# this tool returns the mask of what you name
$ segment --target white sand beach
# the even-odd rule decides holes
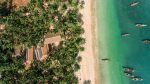
[[[97,57],[98,58],[96,54],[96,40],[95,42],[96,38],[96,34],[95,33],[96,27],[95,8],[95,0],[84,0],[85,2],[84,9],[81,10],[81,12],[83,15],[83,19],[84,23],[83,28],[85,29],[85,33],[84,33],[83,37],[86,38],[86,42],[84,46],[85,47],[85,51],[80,53],[81,58],[82,56],[82,61],[80,63],[81,68],[76,74],[79,78],[79,84],[83,84],[85,80],[90,80],[91,82],[91,84],[100,84],[99,81],[99,74],[98,65],[98,61]]]

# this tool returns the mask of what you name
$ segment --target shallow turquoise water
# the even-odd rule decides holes
[[[127,84],[128,82],[126,78],[122,78],[124,77],[122,71],[123,60],[122,49],[121,50],[122,46],[121,40],[122,41],[120,34],[121,32],[119,28],[119,24],[118,20],[117,13],[115,6],[115,0],[104,0],[106,1],[101,0],[97,0],[97,17],[98,23],[97,28],[98,32],[98,41],[99,51],[100,63],[101,77],[102,83],[100,84]],[[111,61],[107,63],[100,60],[104,58],[109,58],[110,60]],[[126,80],[123,80],[124,79]]]
[[[98,32],[98,41],[99,51],[101,76],[102,84],[150,84],[150,66],[149,68],[150,62],[150,44],[145,44],[141,41],[144,39],[148,39],[150,38],[150,2],[149,0],[137,0],[141,2],[138,6],[134,7],[130,7],[129,4],[134,0],[97,0],[97,10],[98,24],[97,28]],[[136,70],[134,74],[143,77],[144,80],[140,82],[136,82],[124,76],[122,70],[122,66],[128,66],[132,67]],[[149,26],[144,28],[145,29],[140,29],[135,27],[135,23],[144,23],[148,25],[149,25]],[[109,58],[111,62],[106,63],[101,61],[102,58]],[[121,33],[130,33],[130,37],[121,37]]]

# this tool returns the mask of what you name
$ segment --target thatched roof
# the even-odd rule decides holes
[[[12,7],[16,7],[25,6],[31,1],[29,0],[12,0],[12,4],[11,2],[12,6]]]
[[[54,36],[56,37],[46,38],[45,39],[44,44],[49,44],[57,42],[60,42],[61,41],[61,37],[59,36]]]

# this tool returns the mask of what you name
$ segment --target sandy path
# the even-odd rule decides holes
[[[85,51],[80,53],[80,56],[82,56],[82,61],[80,63],[81,68],[77,73],[78,78],[79,76],[79,84],[84,84],[82,83],[86,80],[91,80],[91,84],[100,84],[98,80],[99,79],[98,74],[99,76],[98,65],[96,54],[95,47],[96,49],[95,39],[96,35],[95,37],[95,29],[96,31],[95,27],[96,27],[95,21],[94,17],[95,19],[95,0],[84,0],[85,2],[84,9],[81,10],[81,12],[83,15],[83,19],[84,23],[83,28],[85,29],[85,33],[84,33],[83,37],[86,38],[86,42],[84,46],[85,47]]]

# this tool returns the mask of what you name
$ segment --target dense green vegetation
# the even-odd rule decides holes
[[[7,13],[0,14],[0,24],[5,24],[5,29],[2,31],[0,31],[3,34],[0,34],[0,84],[46,84],[44,83],[53,84],[75,84],[79,83],[77,78],[74,74],[80,67],[78,63],[81,59],[78,55],[79,51],[83,51],[84,49],[81,45],[85,43],[85,41],[81,36],[84,32],[84,31],[82,27],[81,28],[82,22],[81,17],[83,16],[79,13],[79,9],[83,7],[83,3],[81,3],[77,0],[31,0],[28,6],[15,9],[8,9]],[[54,44],[49,45],[50,50],[49,51],[47,59],[41,62],[41,61],[36,60],[32,63],[30,68],[27,70],[24,69],[25,54],[20,55],[22,56],[12,57],[12,55],[14,52],[14,47],[19,47],[21,46],[27,48],[33,46],[38,45],[43,43],[43,38],[46,34],[53,33],[59,33],[57,32],[61,32],[60,34],[63,40],[62,41],[58,46],[52,45]],[[48,29],[51,25],[55,28],[52,30]]]

